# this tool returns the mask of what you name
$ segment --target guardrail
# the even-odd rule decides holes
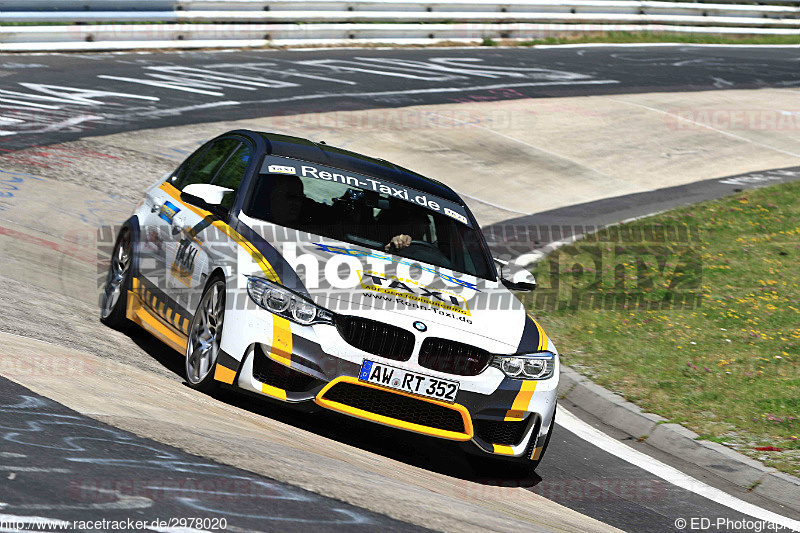
[[[548,36],[591,32],[634,31],[709,33],[736,35],[771,34],[800,35],[800,7],[793,5],[754,5],[736,2],[730,3],[615,0],[512,0],[500,3],[490,0],[461,0],[430,2],[422,0],[16,0],[0,0],[0,51],[95,50],[107,49],[224,47],[371,42],[410,44],[444,41],[478,41],[485,38],[502,39],[534,39]]]
[[[371,10],[393,9],[397,6],[406,6],[411,10],[418,10],[420,5],[423,11],[461,11],[466,10],[493,11],[535,10],[550,3],[545,0],[432,0],[428,1],[414,0],[208,0],[0,0],[0,12],[89,11],[121,11],[125,12],[144,11],[264,11],[279,9],[283,6],[304,5],[308,9],[317,9],[324,6],[326,10],[336,9],[347,10],[361,8],[368,5]],[[749,5],[789,5],[800,6],[800,0],[704,0],[700,3],[713,3]],[[696,0],[677,0],[681,3],[695,4]]]
[[[152,22],[194,23],[203,22],[323,22],[327,21],[356,22],[503,22],[540,22],[556,19],[560,22],[588,22],[599,16],[619,22],[684,23],[705,24],[708,20],[715,24],[734,25],[761,25],[795,23],[800,16],[800,8],[792,6],[725,5],[721,4],[615,0],[551,0],[534,5],[530,3],[518,4],[504,10],[488,10],[489,5],[480,5],[486,11],[475,11],[472,4],[449,5],[449,11],[427,10],[424,3],[417,0],[401,2],[394,0],[377,5],[371,0],[315,2],[313,6],[298,0],[274,2],[268,11],[247,10],[229,11],[189,10],[177,11],[68,11],[0,12],[0,20],[6,23],[11,22]]]

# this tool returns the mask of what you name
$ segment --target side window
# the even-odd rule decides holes
[[[202,157],[208,148],[210,144],[205,144],[198,149],[185,160],[184,162],[173,175],[170,179],[170,183],[176,186],[183,181],[191,170]]]
[[[223,139],[212,144],[197,160],[195,164],[190,167],[187,164],[185,173],[182,171],[173,184],[177,189],[182,190],[186,186],[190,184],[201,183],[210,183],[220,167],[224,164],[231,152],[239,146],[240,142],[235,139]]]
[[[236,192],[240,185],[251,156],[251,149],[245,144],[241,144],[240,146],[218,171],[211,184],[232,189]],[[229,194],[224,197],[222,205],[230,209],[236,194]]]

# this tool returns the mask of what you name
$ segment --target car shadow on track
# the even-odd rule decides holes
[[[213,395],[216,400],[320,436],[413,466],[451,477],[487,485],[533,488],[543,480],[535,473],[527,472],[514,464],[481,461],[477,465],[457,443],[391,428],[322,409],[312,404],[313,412],[289,406],[280,402],[223,388]],[[124,333],[139,347],[163,367],[182,381],[185,386],[184,359],[176,352],[138,327],[133,326]]]
[[[162,342],[144,330],[133,324],[121,332],[129,337],[133,343],[145,352],[165,369],[174,374],[182,380],[185,379],[184,358],[179,354]]]
[[[242,409],[345,444],[413,466],[451,477],[489,485],[532,488],[543,480],[538,475],[526,472],[515,465],[497,464],[481,464],[476,467],[457,443],[416,434],[380,425],[322,409],[315,412],[306,412],[272,401],[238,393],[224,388],[214,398]]]
[[[491,485],[533,487],[542,480],[538,475],[522,471],[515,465],[498,464],[494,469],[482,465],[478,471],[470,462],[466,453],[457,443],[416,434],[380,425],[322,409],[315,412],[306,412],[266,399],[262,399],[228,390],[222,390],[215,397],[219,400],[248,411],[339,442],[410,465],[455,478]]]

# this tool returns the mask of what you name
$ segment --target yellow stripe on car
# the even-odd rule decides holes
[[[534,323],[537,329],[539,334],[539,338],[537,348],[539,351],[547,349],[549,342],[546,334],[544,330],[538,322],[530,315],[528,315]]]
[[[141,301],[138,295],[133,291],[129,291],[126,313],[127,318],[139,325],[149,332],[180,353],[185,354],[187,339],[171,329],[157,316],[153,314],[145,307],[141,305]],[[138,280],[134,279],[133,286],[138,288]]]
[[[512,446],[493,444],[493,453],[497,454],[508,455],[512,455],[514,454]]]
[[[279,399],[285,401],[287,400],[287,394],[285,390],[272,386],[262,383],[261,388],[263,393],[274,398]]]
[[[504,421],[521,421],[524,419],[525,411],[512,409],[508,410],[504,418]]]
[[[340,376],[329,382],[318,394],[315,399],[315,403],[325,408],[351,415],[355,417],[393,427],[427,435],[457,441],[467,441],[473,439],[474,431],[471,417],[467,408],[459,404],[452,404],[399,391],[360,381],[356,377],[346,376]],[[405,421],[364,410],[341,403],[326,399],[325,394],[337,384],[344,382],[412,398],[444,407],[458,412],[461,416],[465,429],[463,433],[436,428]]]
[[[261,253],[253,245],[226,223],[220,220],[215,220],[212,225],[233,239],[236,243],[245,248],[262,270],[268,279],[280,283],[280,279],[272,266]],[[164,183],[159,188],[188,209],[198,215],[204,218],[210,216],[211,213],[186,203],[180,200],[180,192],[172,185],[168,183]]]
[[[523,380],[525,381],[521,381],[520,389],[515,398],[511,408],[505,415],[504,421],[520,421],[523,419],[524,415],[527,410],[536,387],[537,382],[535,381]]]
[[[276,315],[272,315],[273,329],[272,346],[269,354],[270,358],[283,365],[291,367],[291,360],[293,344],[291,328],[291,325],[288,319]]]
[[[157,297],[148,290],[144,289],[144,294],[138,295],[140,283],[137,278],[133,278],[131,295],[126,312],[127,317],[144,328],[171,347],[185,355],[190,320],[181,316],[177,310],[173,313],[168,307],[164,322],[141,306],[140,302],[146,302],[159,313],[164,315],[164,303],[159,307]],[[277,361],[291,367],[292,335],[289,321],[281,317],[274,316],[273,339],[273,348],[270,355]],[[246,250],[259,266],[268,279],[280,283],[280,279],[273,267],[253,245],[226,223],[216,219],[212,225],[227,235]],[[180,199],[180,192],[172,184],[164,183],[159,188],[187,209],[204,218],[209,217],[211,213],[186,203]],[[285,400],[286,391],[263,384],[265,394]],[[215,371],[215,380],[219,372],[225,373],[224,367],[218,365]],[[163,323],[176,328],[177,332],[173,331]]]
[[[217,363],[215,368],[214,379],[232,385],[234,381],[236,375],[236,371],[232,370]]]

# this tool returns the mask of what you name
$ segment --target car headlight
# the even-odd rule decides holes
[[[535,380],[543,380],[551,378],[554,372],[556,354],[545,351],[543,352],[526,353],[507,355],[494,355],[491,366],[502,370],[509,378]]]
[[[248,276],[247,290],[250,297],[256,304],[272,313],[286,318],[302,325],[310,325],[320,323],[333,324],[333,313],[315,304],[304,297],[277,283],[255,276]]]

